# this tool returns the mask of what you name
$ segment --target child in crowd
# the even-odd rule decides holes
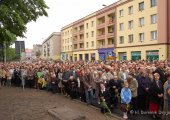
[[[130,108],[130,104],[132,96],[131,94],[131,90],[129,89],[129,85],[127,81],[125,81],[124,84],[124,86],[121,91],[121,108],[123,112],[123,117],[124,119],[128,119],[127,113]]]

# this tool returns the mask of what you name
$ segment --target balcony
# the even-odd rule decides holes
[[[82,30],[79,30],[79,34],[84,34],[84,29],[80,29]]]
[[[78,32],[73,32],[73,36],[77,36],[78,34]]]
[[[82,38],[77,41],[81,42],[84,42],[84,38]]]
[[[112,25],[114,24],[112,23],[116,22],[112,19],[111,19],[106,22],[107,26]]]
[[[97,36],[97,40],[105,39],[105,34],[101,34]]]
[[[76,44],[78,43],[78,40],[73,40],[73,43]]]
[[[101,23],[97,25],[97,29],[100,29],[105,27],[105,22],[103,23]]]
[[[97,45],[97,49],[106,48],[106,46],[104,45]]]
[[[111,32],[107,34],[107,38],[113,37],[114,36],[114,32]]]

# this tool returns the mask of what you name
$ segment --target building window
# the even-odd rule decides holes
[[[94,31],[91,32],[91,37],[94,37]]]
[[[93,28],[94,24],[94,21],[91,21],[91,25]]]
[[[86,38],[88,38],[88,33],[86,33]]]
[[[88,49],[88,42],[86,42],[86,46]]]
[[[69,42],[69,37],[68,39],[68,44]]]
[[[128,28],[131,29],[133,28],[133,20],[132,20],[128,22]]]
[[[108,41],[108,45],[113,45],[114,43],[114,38],[109,38]]]
[[[119,16],[122,17],[123,17],[123,11],[124,13],[123,9],[119,11]]]
[[[133,43],[133,34],[132,34],[128,36],[128,43]]]
[[[71,51],[72,49],[72,44],[70,47]]]
[[[144,9],[144,2],[140,2],[142,3],[139,3],[139,11],[143,11]]]
[[[120,40],[119,43],[122,44],[124,43],[124,36],[120,36]]]
[[[74,44],[74,49],[77,49],[77,44]]]
[[[92,41],[91,44],[92,47],[94,47],[94,41]]]
[[[151,7],[153,7],[157,6],[157,0],[151,0]]]
[[[80,43],[80,48],[84,48],[84,44],[82,43]]]
[[[139,25],[140,27],[144,26],[144,17],[140,18],[139,19]]]
[[[157,40],[157,31],[151,31],[151,40]]]
[[[68,45],[68,49],[69,51],[69,47]]]
[[[144,33],[139,33],[139,42],[143,42],[144,40]]]
[[[122,23],[119,24],[120,28],[120,31],[123,31],[124,29],[124,24]]]
[[[128,12],[129,16],[131,14],[133,14],[133,6],[129,6],[131,7],[128,7]]]
[[[88,23],[86,23],[86,29],[88,29]]]
[[[153,15],[151,15],[151,24],[153,24],[157,23],[157,15],[155,14]]]

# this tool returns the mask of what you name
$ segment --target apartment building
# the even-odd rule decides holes
[[[96,48],[96,20],[95,13],[93,13],[83,18],[78,21],[75,22],[73,26],[73,52],[74,60],[87,60],[85,61],[92,60],[98,60],[98,52]]]
[[[168,22],[169,12],[168,10],[170,6],[169,1],[170,0],[127,0],[117,6],[116,15],[117,13],[117,25],[116,23],[117,31],[117,42],[116,53],[118,60],[137,60],[141,59],[158,60],[164,60],[168,58],[169,58],[169,44],[168,44],[170,39],[169,37],[168,30],[169,20]]]
[[[55,32],[51,34],[48,38],[43,41],[42,45],[43,53],[42,58],[44,59],[51,60],[49,59],[58,60],[60,59],[61,49],[61,42],[60,44],[61,40],[61,36],[60,32]]]
[[[72,28],[72,33],[69,35],[72,36],[72,42],[68,44],[72,47],[72,58],[74,61],[79,60],[138,60],[142,59],[157,60],[164,60],[170,57],[170,1],[168,0],[121,0],[116,2],[97,11],[85,17],[74,22],[67,26],[63,27],[62,33],[66,32],[64,30]],[[64,41],[65,37],[62,37],[62,42]],[[65,43],[62,43],[62,46],[65,45]]]
[[[33,51],[32,51],[34,56],[36,57],[40,57],[42,54],[43,49],[42,51],[42,45],[40,44],[34,44],[33,47]]]
[[[96,33],[97,47],[100,61],[101,60],[114,60],[115,56],[115,54],[114,50],[116,46],[116,29],[115,31],[116,23],[116,4],[112,4],[96,12],[97,26],[96,30],[97,34]]]
[[[72,24],[69,25],[64,27],[63,27],[61,31],[61,60],[73,60],[73,41],[72,28]]]

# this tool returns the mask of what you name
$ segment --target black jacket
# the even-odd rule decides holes
[[[159,96],[157,95],[162,93],[163,95],[163,85],[161,81],[159,81],[159,88],[157,85],[156,81],[154,80],[151,84],[149,91],[150,97],[150,101],[154,103],[160,104],[160,103],[163,98],[163,97],[161,98],[157,97]]]

